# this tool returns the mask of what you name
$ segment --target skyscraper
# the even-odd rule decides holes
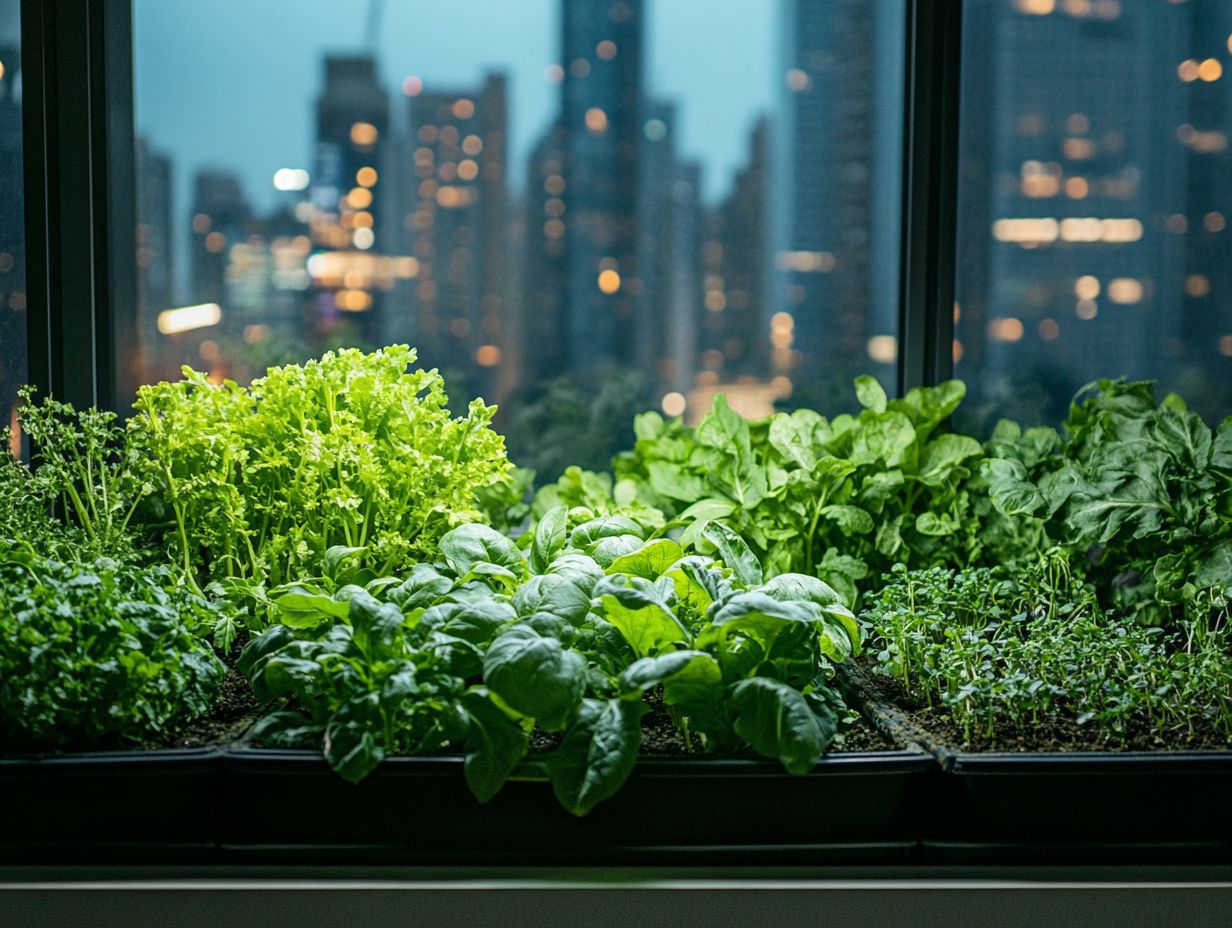
[[[593,2],[561,1],[562,66],[561,123],[564,150],[563,179],[565,261],[564,316],[569,370],[580,377],[597,375],[605,364],[629,365],[635,362],[636,328],[652,322],[637,320],[638,182],[642,133],[644,4],[639,0],[605,0]]]
[[[389,253],[388,232],[382,225],[386,207],[386,186],[381,179],[388,174],[389,100],[379,81],[374,57],[362,55],[328,55],[324,60],[324,85],[316,106],[316,140],[309,198],[314,210],[311,226],[314,253],[331,253],[330,267],[353,260],[355,277],[369,261],[363,253]],[[364,338],[376,338],[381,330],[381,294],[369,286],[346,287],[346,271],[335,277],[342,286],[313,279],[319,327],[329,329],[340,323],[340,313],[352,313]]]
[[[252,217],[252,211],[243,190],[240,178],[234,173],[216,169],[205,169],[198,172],[193,178],[192,233],[190,252],[190,291],[186,296],[189,303],[219,303],[226,314],[226,280],[229,249],[243,241],[246,235],[245,228]]]
[[[965,24],[969,66],[983,77],[964,83],[958,290],[958,369],[997,414],[1051,421],[1063,415],[1071,393],[1094,376],[1164,377],[1186,343],[1181,329],[1182,271],[1187,259],[1209,268],[1208,246],[1218,247],[1223,224],[1212,182],[1226,190],[1226,180],[1192,174],[1198,154],[1185,151],[1215,142],[1188,119],[1188,91],[1178,74],[1197,4],[1135,3],[1036,4],[1001,1],[971,5]],[[1191,300],[1201,300],[1210,278],[1195,268],[1186,288]],[[1186,204],[1204,203],[1195,215]]]
[[[490,73],[479,88],[456,91],[422,90],[411,97],[409,127],[414,175],[403,224],[409,233],[410,252],[418,263],[418,275],[412,287],[411,314],[423,362],[435,366],[456,366],[466,373],[468,389],[492,401],[511,381],[497,377],[506,364],[507,315],[513,293],[506,254],[508,225],[506,185],[508,119],[506,77]]]
[[[136,257],[137,273],[137,331],[142,357],[142,369],[164,378],[177,376],[178,367],[174,360],[162,358],[162,340],[157,328],[158,313],[175,305],[174,278],[174,246],[173,175],[171,158],[152,147],[148,139],[138,135],[136,142],[136,169],[140,182],[136,191],[137,227]]]
[[[780,325],[771,355],[774,370],[798,383],[821,383],[837,394],[849,392],[850,377],[865,371],[867,360],[873,173],[873,83],[878,74],[873,41],[878,5],[868,0],[783,0],[782,115],[776,149],[775,262],[778,272],[774,312],[787,312],[790,324]]]
[[[564,169],[565,157],[564,130],[555,122],[547,128],[530,153],[527,170],[524,217],[522,298],[519,305],[522,318],[514,336],[520,338],[521,381],[530,384],[560,376],[568,371],[568,347],[565,340],[565,190]]]
[[[0,430],[11,424],[16,393],[26,378],[26,306],[20,77],[21,73],[20,53],[15,44],[0,44]]]

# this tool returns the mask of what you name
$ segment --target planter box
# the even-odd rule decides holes
[[[441,864],[492,863],[618,865],[678,863],[905,862],[914,857],[925,790],[937,772],[928,753],[916,747],[900,751],[838,754],[826,758],[807,776],[791,776],[774,763],[751,759],[658,758],[642,760],[620,792],[580,819],[559,807],[549,786],[529,762],[488,805],[479,805],[464,786],[461,757],[390,758],[357,787],[341,780],[315,752],[239,749],[227,752],[223,761],[229,800],[224,804],[222,842],[227,851],[277,860],[386,861]]]
[[[45,861],[90,860],[96,862],[160,861],[207,858],[216,846],[217,805],[221,795],[221,751],[215,748],[47,755],[18,758],[0,758],[0,861],[27,863]]]
[[[1232,751],[1120,752],[966,752],[945,743],[880,698],[860,671],[847,671],[846,680],[861,694],[865,714],[884,732],[925,746],[944,773],[931,783],[932,800],[921,824],[921,860],[930,863],[1232,863]]]

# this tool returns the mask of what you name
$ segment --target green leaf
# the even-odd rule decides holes
[[[787,771],[794,774],[808,773],[823,756],[836,731],[836,721],[831,713],[816,714],[803,695],[787,684],[767,678],[756,677],[736,683],[732,691],[732,701],[735,712],[735,730],[754,750],[765,756],[779,759]]]
[[[621,694],[626,696],[640,694],[657,686],[665,684],[670,679],[683,672],[694,662],[710,663],[717,672],[718,666],[713,657],[703,651],[691,650],[673,651],[657,657],[648,657],[637,660],[623,671],[618,677],[617,685]]]
[[[858,402],[865,408],[879,414],[884,413],[887,407],[887,396],[881,384],[874,378],[868,375],[863,375],[855,379],[855,388]]]
[[[352,547],[336,545],[327,549],[323,564],[323,575],[331,578],[336,577],[337,572],[344,561],[364,554],[368,549],[364,547]]]
[[[821,515],[829,521],[835,522],[845,534],[864,534],[872,531],[874,527],[874,520],[866,511],[855,506],[847,505],[831,505],[821,508]]]
[[[573,530],[570,542],[574,548],[591,553],[602,539],[623,536],[631,536],[638,540],[644,540],[645,532],[639,524],[627,516],[613,515],[587,521]]]
[[[585,687],[586,661],[579,653],[565,650],[557,639],[543,636],[527,625],[516,625],[493,642],[484,660],[484,680],[493,693],[518,712],[536,719],[542,728],[550,731],[562,728],[577,709]]]
[[[691,645],[692,637],[676,617],[664,596],[662,588],[642,578],[615,574],[599,582],[594,589],[594,596],[600,600],[604,619],[617,628],[639,657],[651,656],[673,648],[677,644]]]
[[[324,737],[324,755],[333,770],[349,782],[358,783],[370,774],[384,758],[385,750],[379,740],[379,735],[385,728],[378,693],[368,692],[343,703],[327,725]]]
[[[648,708],[643,701],[585,699],[573,724],[566,732],[560,747],[546,758],[546,768],[558,801],[568,810],[578,816],[584,815],[596,805],[615,794],[625,782],[635,766],[641,741],[640,721]]]
[[[907,453],[916,442],[916,431],[909,419],[899,412],[889,412],[865,420],[866,413],[862,415],[860,425],[855,434],[850,459],[858,464],[872,464],[880,462],[890,469],[901,466],[907,458]]]
[[[790,414],[784,413],[776,414],[771,420],[768,437],[771,445],[782,457],[785,461],[793,463],[805,471],[812,472],[817,465],[818,457],[822,451],[815,439],[816,428],[825,422],[821,416],[810,410],[797,410]]]
[[[600,566],[606,568],[622,557],[633,554],[641,550],[644,545],[644,540],[637,535],[621,535],[599,539],[590,549],[591,555]]]
[[[515,608],[507,602],[492,598],[476,601],[441,603],[426,610],[420,620],[420,626],[425,629],[442,633],[478,646],[484,646],[491,642],[503,627],[517,618]]]
[[[1028,480],[1027,470],[1023,464],[1015,460],[994,458],[985,460],[981,466],[981,474],[989,484],[989,495],[996,510],[1008,517],[1034,514],[1045,506],[1044,496],[1036,486]]]
[[[946,433],[938,436],[926,445],[917,478],[924,485],[932,487],[941,486],[953,476],[956,470],[968,460],[982,455],[983,450],[979,442],[969,436]]]
[[[750,587],[759,585],[762,581],[762,568],[757,558],[742,537],[724,524],[717,522],[710,522],[702,534],[717,550],[725,565],[730,568],[741,583]]]
[[[1194,579],[1197,585],[1202,588],[1221,586],[1228,592],[1232,592],[1232,540],[1226,540],[1215,546],[1203,559],[1199,566]]]
[[[302,584],[289,584],[270,591],[269,598],[275,607],[275,615],[281,624],[295,628],[313,628],[348,617],[349,602],[336,600],[315,587]]]
[[[485,803],[496,795],[517,765],[527,753],[529,741],[526,731],[514,721],[492,701],[484,688],[474,688],[463,697],[462,705],[470,722],[464,746],[466,757],[464,764],[464,774],[468,787],[480,803]]]
[[[915,529],[922,534],[930,536],[944,536],[953,534],[958,530],[958,526],[949,515],[930,512],[923,512],[915,519]]]
[[[926,433],[953,413],[960,404],[966,393],[965,383],[958,380],[948,380],[934,387],[919,387],[911,389],[903,398],[890,404],[890,408],[905,413],[911,420],[915,427]]]
[[[544,573],[557,553],[564,548],[567,540],[567,509],[563,506],[556,506],[544,514],[537,525],[531,548],[530,567],[534,573]]]
[[[535,576],[519,588],[513,599],[513,607],[517,615],[524,617],[537,613],[551,613],[575,626],[581,625],[590,611],[591,601],[590,590],[595,582],[563,574],[549,573]]]
[[[356,646],[373,661],[394,657],[402,653],[405,640],[404,616],[399,608],[392,603],[380,603],[364,591],[351,598],[349,602],[348,619],[353,629],[353,640]]]
[[[520,577],[525,573],[526,567],[522,553],[511,540],[488,526],[477,523],[471,523],[454,529],[442,536],[439,545],[441,554],[460,578],[470,574],[479,564],[490,564],[505,568]]]
[[[650,461],[647,466],[651,489],[658,495],[684,502],[693,502],[706,495],[706,484],[701,478],[688,472],[679,464],[661,461]]]
[[[661,576],[674,564],[684,556],[684,552],[677,543],[669,539],[663,538],[649,543],[635,552],[616,558],[607,568],[606,572],[610,574],[621,573],[639,576],[652,581],[656,580]]]

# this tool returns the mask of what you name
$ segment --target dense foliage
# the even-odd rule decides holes
[[[17,749],[61,746],[84,747],[120,742],[141,743],[167,734],[210,710],[225,668],[195,632],[209,615],[205,602],[184,591],[167,592],[164,575],[119,564],[107,558],[70,564],[42,558],[23,548],[0,543],[0,742]]]
[[[189,578],[274,585],[320,572],[326,552],[335,545],[355,548],[357,557],[383,574],[434,555],[436,541],[454,525],[480,518],[475,493],[505,476],[508,469],[502,438],[488,427],[494,409],[475,399],[464,418],[451,418],[442,379],[435,371],[409,370],[416,353],[403,345],[365,355],[355,349],[327,353],[318,361],[271,369],[248,388],[229,381],[218,385],[188,368],[182,381],[140,388],[128,438],[136,468],[164,509],[169,545]]]
[[[1103,736],[1128,740],[1146,730],[1184,741],[1187,735],[1213,733],[1232,742],[1232,634],[1225,600],[1212,625],[1204,623],[1182,636],[1104,612],[1091,588],[1073,579],[1063,553],[1055,550],[1031,565],[1014,571],[983,568],[960,571],[941,568],[909,571],[900,565],[893,570],[885,587],[870,597],[861,619],[870,625],[870,644],[885,670],[897,678],[911,696],[928,705],[944,705],[970,741],[975,734],[990,738],[1000,723],[1024,726],[1054,715],[1097,728]]]
[[[820,759],[836,731],[843,704],[827,684],[830,662],[844,660],[859,644],[855,619],[834,591],[813,577],[785,574],[763,584],[760,565],[739,537],[718,523],[707,529],[723,560],[689,554],[667,537],[648,540],[642,527],[624,517],[587,518],[559,507],[542,518],[526,554],[493,529],[474,524],[453,530],[440,541],[441,562],[417,566],[404,580],[369,579],[351,569],[313,585],[298,584],[270,592],[281,623],[251,643],[240,661],[261,699],[290,698],[291,709],[269,716],[254,734],[265,744],[321,745],[336,771],[356,782],[388,754],[465,750],[467,780],[480,800],[491,797],[527,752],[531,728],[561,733],[560,745],[542,760],[561,804],[579,815],[616,792],[637,762],[646,692],[662,686],[663,699],[684,741],[709,751],[753,750],[778,759],[792,772],[806,772]]]

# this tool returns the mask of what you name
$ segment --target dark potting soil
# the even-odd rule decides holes
[[[221,685],[218,699],[210,713],[196,720],[174,736],[144,745],[148,749],[188,748],[204,747],[215,744],[225,744],[236,741],[263,713],[253,694],[249,683],[237,670],[229,666]]]
[[[978,724],[969,735],[945,706],[926,704],[905,689],[898,680],[881,672],[875,659],[864,657],[856,660],[862,672],[862,684],[875,698],[896,708],[908,721],[946,747],[971,752],[1096,752],[1226,750],[1232,749],[1232,742],[1207,722],[1196,720],[1193,731],[1157,731],[1145,720],[1133,719],[1123,733],[1101,731],[1093,723],[1079,724],[1074,716],[1041,713],[1037,720],[1017,724],[998,720],[991,734]]]

